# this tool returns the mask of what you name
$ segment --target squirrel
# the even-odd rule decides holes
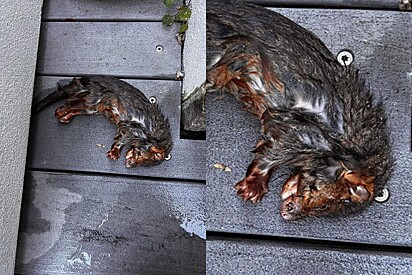
[[[208,0],[207,5],[207,28],[206,32],[207,58],[207,92],[225,91],[231,94],[241,102],[244,109],[257,118],[262,126],[261,136],[254,150],[255,157],[246,172],[246,176],[236,184],[237,194],[245,200],[259,202],[268,191],[268,182],[273,171],[286,167],[290,170],[290,176],[283,185],[281,194],[282,202],[280,213],[285,220],[294,220],[310,216],[319,216],[351,212],[364,208],[377,196],[390,177],[393,164],[390,145],[390,137],[383,103],[375,99],[356,69],[341,65],[321,40],[309,31],[280,14],[253,4]]]
[[[69,123],[75,115],[80,115],[103,114],[117,125],[117,133],[110,151],[107,152],[107,157],[112,160],[116,160],[120,157],[122,148],[128,146],[129,148],[126,154],[126,167],[146,166],[158,164],[169,154],[172,147],[172,143],[169,123],[159,108],[156,103],[151,103],[141,91],[129,84],[114,77],[108,76],[91,76],[89,77],[75,78],[67,85],[61,86],[58,83],[58,89],[39,102],[35,107],[35,111],[38,112],[53,103],[66,99],[65,105],[58,107],[55,111],[55,117],[62,123]]]

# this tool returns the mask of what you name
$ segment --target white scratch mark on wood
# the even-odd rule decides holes
[[[107,220],[108,222],[108,213],[106,213],[105,217],[102,221],[100,225],[99,224],[98,229],[102,226],[103,226],[103,225]]]

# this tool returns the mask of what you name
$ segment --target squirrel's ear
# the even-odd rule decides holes
[[[344,174],[344,178],[350,182],[354,184],[360,184],[364,185],[373,184],[374,180],[374,176],[367,176],[363,175],[353,172],[348,172]]]
[[[350,185],[349,189],[350,193],[352,196],[352,201],[362,203],[372,200],[373,196],[374,188],[374,177],[372,176],[367,176],[352,172],[346,172],[343,177],[348,181]]]
[[[74,77],[71,83],[72,84],[76,85],[78,87],[84,87],[80,80],[81,79],[75,78]]]

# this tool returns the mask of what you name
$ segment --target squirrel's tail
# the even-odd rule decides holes
[[[59,101],[64,99],[68,97],[68,93],[66,92],[65,91],[64,87],[62,87],[59,83],[58,85],[58,89],[50,94],[39,102],[34,106],[34,111],[37,112],[41,111],[42,110],[52,104]]]

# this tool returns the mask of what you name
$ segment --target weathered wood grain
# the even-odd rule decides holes
[[[193,92],[188,96],[183,99],[182,104],[182,124],[185,130],[191,131],[195,131],[199,132],[202,131],[206,131],[206,118],[205,97],[206,91],[204,85],[200,85],[200,86],[196,88],[194,92]]]
[[[216,240],[208,241],[206,246],[207,256],[207,274],[219,275],[222,274],[280,274],[284,275],[307,274],[327,275],[334,274],[350,275],[355,274],[387,274],[396,275],[411,274],[412,270],[412,255],[405,253],[395,253],[376,251],[365,251],[319,247],[310,247],[303,245],[290,245],[272,242],[236,240],[225,240],[227,241]]]
[[[126,81],[138,88],[149,97],[154,96],[171,123],[174,146],[171,153],[172,159],[157,166],[129,169],[124,166],[124,153],[118,161],[111,161],[105,157],[115,135],[115,126],[102,116],[78,116],[68,125],[60,124],[53,116],[55,108],[64,102],[55,104],[36,114],[32,114],[31,131],[28,152],[26,181],[24,191],[16,269],[16,274],[205,274],[205,263],[204,186],[201,181],[205,180],[205,142],[179,139],[181,82],[174,81],[176,72],[181,70],[181,47],[176,40],[177,25],[170,28],[163,27],[160,21],[165,12],[175,12],[175,8],[165,9],[162,1],[149,0],[133,1],[116,1],[72,0],[49,1],[45,0],[37,70],[38,75],[34,95],[34,104],[56,88],[59,80],[70,81],[71,76],[102,74],[126,77]],[[106,173],[103,177],[84,172],[97,172]],[[36,169],[60,172],[36,172]],[[134,175],[152,177],[150,180]]]
[[[16,267],[16,273],[25,274],[205,274],[205,237],[203,192],[205,187],[199,184],[140,180],[136,178],[84,176],[79,175],[31,172],[27,173],[23,199]]]
[[[28,150],[27,168],[43,169],[103,172],[108,173],[139,175],[158,177],[200,180],[205,180],[205,141],[180,139],[179,133],[180,117],[180,82],[174,81],[132,80],[125,80],[139,89],[148,97],[155,96],[160,107],[169,120],[171,126],[174,145],[171,154],[171,160],[162,162],[159,166],[126,169],[124,154],[116,161],[109,160],[106,156],[106,152],[110,150],[116,131],[116,126],[103,116],[76,116],[72,122],[66,125],[59,122],[54,116],[54,111],[56,107],[63,104],[63,102],[55,104],[32,116],[32,120]],[[63,78],[51,77],[38,77],[34,93],[34,104],[50,92],[50,89],[57,88],[57,81]]]
[[[381,9],[395,10],[399,10],[399,2],[401,1],[395,0],[358,0],[354,1],[340,0],[307,0],[309,1],[301,0],[249,0],[251,1],[245,0],[247,1],[266,6],[274,6],[281,7],[279,6],[290,7],[308,7],[331,8],[350,8]]]
[[[391,192],[391,199],[383,204],[375,203],[363,212],[344,217],[330,218],[310,218],[286,223],[279,214],[281,185],[286,177],[280,173],[272,177],[270,191],[260,204],[245,203],[237,197],[233,185],[243,178],[247,167],[253,157],[251,151],[257,141],[260,129],[259,122],[243,111],[238,103],[231,96],[215,101],[220,95],[209,95],[207,102],[207,168],[208,230],[282,236],[296,236],[305,238],[328,239],[366,243],[393,244],[412,246],[412,236],[404,233],[410,231],[412,203],[408,195],[412,193],[411,179],[412,175],[412,155],[410,150],[411,134],[411,84],[410,80],[411,60],[411,14],[396,12],[328,10],[294,10],[283,9],[279,11],[316,33],[335,54],[342,48],[350,49],[355,53],[356,66],[361,68],[361,73],[377,96],[383,99],[389,116],[389,124],[392,132],[393,154],[396,160],[396,166],[391,180],[388,185]],[[214,163],[224,163],[232,169],[232,173],[226,173],[212,167]]]
[[[74,0],[45,0],[43,10],[43,20],[81,19],[84,20],[92,19],[109,20],[122,20],[161,21],[164,14],[168,13],[172,14],[176,12],[177,2],[172,8],[167,8],[163,3],[163,1],[155,0],[128,0],[116,1]]]
[[[166,8],[161,1],[155,0],[142,0],[104,1],[84,0],[80,1],[64,0],[44,0],[43,19],[48,20],[62,20],[67,19],[90,20],[135,20],[160,21],[165,13],[174,14],[177,4],[171,8]],[[399,0],[359,0],[355,1],[339,0],[309,0],[305,1],[301,0],[247,0],[247,2],[251,2],[267,6],[287,6],[337,8],[359,8],[382,9],[399,10]]]
[[[174,79],[181,66],[181,48],[175,37],[177,26],[167,28],[156,22],[46,22],[42,24],[38,61],[37,72],[44,75],[104,74],[150,78],[162,78]],[[162,46],[162,52],[157,50],[158,45]]]

